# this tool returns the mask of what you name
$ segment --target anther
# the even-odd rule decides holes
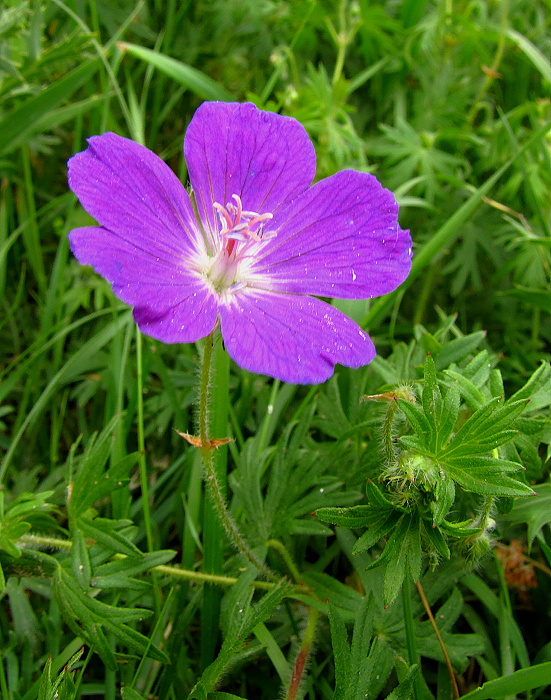
[[[261,214],[251,211],[243,211],[241,199],[238,195],[234,194],[231,196],[235,203],[228,202],[225,207],[216,202],[213,205],[219,216],[221,228],[220,235],[229,239],[244,242],[248,240],[252,240],[256,242],[270,238],[276,235],[271,232],[264,232],[264,223],[273,218],[273,213],[267,213]]]

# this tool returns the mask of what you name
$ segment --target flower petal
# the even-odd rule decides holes
[[[108,281],[112,283],[114,294],[123,301],[132,305],[145,305],[155,308],[164,309],[175,304],[187,294],[187,289],[192,287],[192,292],[204,286],[199,276],[186,270],[182,262],[182,256],[175,260],[156,257],[156,251],[145,250],[133,243],[102,227],[85,227],[72,230],[69,236],[72,251],[81,264],[88,264]]]
[[[141,330],[146,334],[165,343],[185,343],[194,342],[210,334],[214,329],[217,318],[217,299],[207,287],[186,290],[186,293],[175,306],[160,311],[148,306],[136,306],[133,313],[134,319]]]
[[[245,210],[261,213],[274,212],[286,199],[294,197],[308,188],[315,174],[316,161],[314,148],[303,126],[295,119],[259,110],[252,104],[205,102],[197,110],[186,132],[184,143],[184,152],[192,187],[196,196],[199,213],[203,221],[208,221],[214,231],[216,216],[212,206],[215,201],[225,207],[235,193],[241,198]]]
[[[333,374],[334,365],[338,363],[355,368],[369,363],[375,355],[375,349],[368,335],[340,311],[317,299],[265,292],[260,290],[248,290],[233,295],[227,304],[220,307],[221,332],[227,351],[237,364],[252,372],[264,374],[292,383],[317,383],[325,381]]]
[[[154,254],[140,248],[102,227],[84,227],[72,231],[69,235],[72,250],[81,264],[89,264],[108,281],[112,283],[114,294],[123,301],[134,306],[134,319],[143,332],[166,343],[183,342],[194,342],[212,332],[217,318],[217,301],[212,292],[201,279],[181,266],[176,266],[173,262],[155,258]]]
[[[217,302],[200,275],[192,269],[191,261],[200,245],[196,223],[188,194],[175,175],[163,161],[147,149],[127,139],[111,133],[89,139],[89,148],[69,160],[69,183],[84,207],[102,226],[75,229],[70,234],[71,247],[79,262],[90,265],[113,285],[114,293],[125,302],[135,306],[133,317],[144,332],[165,342],[193,342],[212,331],[217,319]]]
[[[195,249],[199,235],[188,194],[176,176],[160,158],[146,148],[130,140],[111,133],[88,138],[89,147],[69,160],[69,184],[88,213],[96,219],[102,226],[155,256],[167,259]]]
[[[375,177],[369,174],[348,170],[336,174],[319,182],[274,216],[269,228],[277,232],[276,237],[264,244],[251,271],[267,280],[271,289],[288,293],[309,294],[341,298],[370,298],[393,291],[408,276],[411,266],[411,239],[408,231],[402,230],[398,224],[398,206],[392,193],[382,187]]]

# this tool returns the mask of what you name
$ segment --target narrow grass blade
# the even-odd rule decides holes
[[[15,435],[0,466],[0,483],[2,482],[15,451],[26,429],[35,421],[47,404],[53,392],[65,381],[69,378],[84,358],[92,356],[111,339],[114,335],[122,330],[128,323],[132,322],[131,311],[123,314],[86,343],[75,353],[69,359],[63,367],[56,373],[42,393],[40,397],[26,417],[23,423]]]
[[[551,63],[541,51],[530,41],[523,35],[510,27],[507,31],[507,35],[519,48],[532,63],[541,74],[544,79],[551,83]]]
[[[101,65],[99,58],[85,63],[69,73],[39,94],[28,99],[8,113],[0,122],[0,155],[13,150],[16,145],[26,140],[37,131],[37,126],[47,113],[56,108],[80,87],[91,79]]]
[[[231,101],[235,99],[233,95],[217,82],[197,69],[184,63],[153,50],[130,43],[120,42],[118,45],[121,50],[155,67],[202,98],[210,100]]]
[[[506,696],[514,696],[532,689],[549,685],[551,681],[551,661],[528,668],[519,670],[510,675],[493,680],[486,683],[480,688],[467,694],[462,696],[462,700],[489,700]]]

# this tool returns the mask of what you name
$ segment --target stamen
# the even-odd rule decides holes
[[[235,200],[237,204],[237,208],[236,223],[239,223],[241,219],[242,211],[242,204],[241,200],[239,196],[233,193],[232,198]]]
[[[273,213],[268,213],[260,214],[256,212],[243,210],[241,198],[237,195],[233,193],[232,198],[236,204],[229,202],[224,206],[216,202],[213,205],[219,216],[221,228],[219,235],[230,240],[244,242],[251,240],[258,242],[271,238],[275,236],[275,232],[264,232],[264,223],[273,218]],[[252,227],[256,227],[254,231]]]
[[[249,227],[250,226],[269,220],[273,218],[273,214],[269,213],[265,213],[267,214],[259,215],[255,215],[248,223]]]
[[[220,216],[221,223],[223,224],[223,218],[227,222],[227,226],[224,230],[230,231],[233,225],[233,222],[230,215],[226,209],[221,205],[215,202],[213,205],[215,209],[216,209]]]

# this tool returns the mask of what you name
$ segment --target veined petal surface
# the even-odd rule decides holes
[[[316,161],[314,148],[303,126],[295,119],[260,110],[252,104],[205,102],[198,108],[186,132],[184,143],[184,153],[191,183],[201,218],[215,230],[216,217],[213,207],[214,201],[225,207],[235,193],[241,198],[244,209],[260,213],[274,213],[284,201],[296,197],[308,188],[315,174]]]
[[[189,197],[183,186],[167,165],[149,150],[130,140],[109,133],[89,140],[89,148],[69,160],[69,183],[84,207],[102,225],[74,229],[70,234],[71,247],[79,262],[92,265],[94,269],[112,284],[114,293],[123,301],[135,306],[134,316],[142,331],[165,342],[193,342],[213,331],[217,316],[217,302],[210,289],[192,264],[200,240]]]
[[[88,148],[72,157],[68,163],[70,188],[75,192],[86,211],[108,230],[155,256],[167,259],[192,251],[197,246],[198,230],[188,194],[176,176],[162,160],[148,149],[130,140],[111,133],[88,138]]]
[[[219,310],[222,336],[229,355],[242,367],[252,372],[264,374],[292,383],[318,383],[332,376],[336,362],[351,367],[358,367],[369,363],[375,355],[375,349],[369,336],[350,319],[333,307],[315,298],[273,293],[259,290],[248,290],[244,293],[234,295],[228,304],[221,305]]]
[[[349,170],[340,172],[319,182],[286,207],[276,213],[269,225],[277,234],[258,254],[253,270],[264,278],[269,277],[271,289],[293,294],[309,294],[341,298],[369,298],[387,293],[395,289],[408,276],[411,266],[411,239],[408,232],[398,226],[398,206],[392,193],[382,187],[375,177],[369,174]]]
[[[112,285],[114,293],[124,302],[133,305],[147,305],[156,309],[165,309],[176,304],[188,295],[188,289],[192,293],[206,286],[197,274],[187,270],[181,252],[177,259],[171,256],[161,257],[154,250],[147,250],[103,227],[95,226],[73,229],[69,235],[72,251],[81,264],[89,264]]]
[[[172,306],[162,309],[154,308],[150,306],[136,306],[133,311],[134,319],[142,332],[165,343],[182,343],[195,342],[211,333],[214,329],[217,319],[218,303],[216,297],[205,287],[199,287],[194,290],[190,288],[182,289],[179,301]]]

